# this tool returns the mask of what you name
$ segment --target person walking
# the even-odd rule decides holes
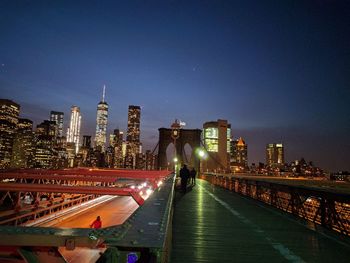
[[[190,172],[190,176],[191,180],[190,178],[190,183],[193,185],[195,185],[195,180],[197,172],[196,171],[194,168],[195,167],[193,167]]]
[[[187,182],[190,176],[190,171],[188,169],[186,164],[184,164],[182,168],[180,170],[181,186],[181,188],[182,192],[186,193],[187,187]]]
[[[92,223],[90,226],[90,228],[93,228],[98,229],[102,227],[102,222],[100,216],[97,216],[97,217]]]

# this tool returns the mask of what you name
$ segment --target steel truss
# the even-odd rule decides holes
[[[73,250],[77,247],[87,247],[91,248],[102,247],[106,248],[104,253],[97,262],[126,262],[129,253],[137,253],[139,259],[138,262],[169,262],[171,238],[171,224],[173,209],[173,203],[175,176],[167,171],[162,178],[162,185],[156,189],[152,195],[129,218],[126,222],[121,225],[99,229],[87,229],[81,228],[71,229],[57,228],[0,226],[0,260],[13,258],[13,262],[66,262],[57,248],[65,247],[68,250]]]
[[[143,204],[144,200],[141,196],[142,190],[137,188],[134,189],[129,187],[132,184],[136,185],[146,182],[154,189],[158,188],[158,183],[170,172],[166,171],[148,171],[101,169],[75,169],[53,170],[46,170],[27,169],[23,170],[10,170],[0,172],[0,205],[6,204],[10,209],[0,212],[0,225],[4,224],[9,225],[20,225],[68,208],[88,201],[102,195],[131,196],[139,205]]]

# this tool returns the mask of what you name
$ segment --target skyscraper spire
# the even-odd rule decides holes
[[[103,89],[103,93],[102,102],[105,102],[105,88],[106,88],[104,84]]]

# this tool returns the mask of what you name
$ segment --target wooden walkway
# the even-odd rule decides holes
[[[218,187],[213,186],[204,180],[197,180],[197,185],[186,194],[176,193],[173,223],[173,238],[171,263],[204,262],[299,262],[350,262],[350,243],[348,238],[341,239],[332,233],[326,232],[317,232],[305,223],[289,215],[255,201]]]

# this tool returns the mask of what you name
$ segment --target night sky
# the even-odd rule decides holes
[[[28,1],[0,0],[0,97],[14,100],[21,104],[21,117],[30,118],[37,123],[49,118],[50,110],[63,111],[65,115],[65,131],[70,116],[69,112],[72,105],[80,106],[82,114],[82,134],[94,135],[97,103],[101,100],[103,84],[107,85],[106,100],[110,105],[108,129],[110,133],[115,128],[126,130],[128,105],[138,105],[142,106],[141,137],[146,149],[153,149],[158,140],[158,127],[169,127],[176,117],[186,123],[185,128],[202,128],[203,122],[226,118],[231,123],[233,138],[242,136],[248,144],[249,163],[265,161],[265,144],[282,141],[285,146],[285,155],[288,162],[302,157],[327,170],[350,170],[350,1],[261,1],[168,1]]]

